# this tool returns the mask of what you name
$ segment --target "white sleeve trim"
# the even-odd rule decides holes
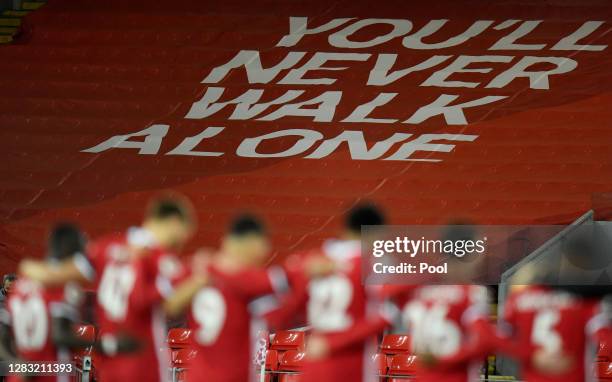
[[[607,327],[611,324],[609,319],[605,314],[601,313],[600,313],[591,318],[588,322],[586,326],[586,330],[589,335],[593,335],[594,334],[599,330],[603,328]]]
[[[167,298],[173,293],[174,289],[169,279],[160,275],[159,274],[156,278],[155,284],[158,291],[162,297]]]
[[[273,266],[268,269],[268,276],[271,282],[273,290],[277,294],[281,294],[286,293],[289,289],[289,283],[285,271],[279,266]]]
[[[95,271],[89,260],[82,253],[78,253],[73,256],[73,261],[75,265],[82,275],[89,281],[93,281],[96,275]]]

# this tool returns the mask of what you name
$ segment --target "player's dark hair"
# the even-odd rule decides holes
[[[359,233],[361,232],[361,226],[368,225],[372,226],[385,224],[385,218],[383,212],[373,204],[368,203],[359,205],[351,209],[346,216],[345,223],[345,228],[352,232]]]
[[[84,253],[85,251],[86,239],[82,232],[74,225],[70,223],[59,223],[52,230],[49,237],[48,244],[49,257],[56,260],[63,260],[69,258],[77,253]]]
[[[150,204],[147,213],[147,218],[151,219],[164,220],[173,218],[177,218],[186,223],[193,223],[193,215],[190,207],[188,201],[178,197],[163,197],[153,200]]]
[[[17,278],[16,274],[12,273],[8,274],[5,274],[3,277],[3,286],[8,281],[12,282],[16,280]]]
[[[228,233],[232,236],[238,237],[242,237],[248,235],[266,235],[266,230],[265,226],[262,221],[253,215],[249,214],[242,214],[233,219],[229,227]]]

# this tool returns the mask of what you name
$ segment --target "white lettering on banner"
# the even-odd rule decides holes
[[[413,72],[425,70],[436,66],[453,56],[433,56],[418,64],[408,68],[391,72],[390,71],[397,59],[398,54],[379,54],[376,63],[369,76],[367,85],[380,86],[388,85]]]
[[[202,119],[210,116],[230,105],[234,105],[234,109],[228,120],[244,120],[254,118],[272,106],[283,105],[274,111],[256,120],[261,121],[271,121],[290,116],[297,117],[311,117],[314,122],[331,122],[334,118],[336,109],[342,98],[342,91],[327,91],[308,100],[294,103],[286,103],[300,96],[304,91],[289,90],[283,95],[274,100],[264,103],[255,103],[262,97],[264,90],[260,89],[250,89],[243,94],[229,101],[217,102],[225,90],[224,88],[210,87],[202,98],[194,103],[185,118],[190,119]],[[419,124],[434,116],[443,115],[448,125],[464,125],[468,123],[463,109],[480,106],[506,98],[508,96],[487,96],[466,102],[449,105],[460,96],[443,94],[433,102],[420,108],[404,123]],[[355,123],[384,123],[389,124],[397,122],[397,118],[367,118],[378,107],[385,105],[392,101],[398,93],[379,93],[374,99],[358,106],[340,122]],[[525,76],[521,73],[516,73],[516,77]],[[306,106],[317,106],[312,108]]]
[[[405,47],[413,49],[424,49],[428,50],[448,48],[462,44],[468,40],[480,34],[491,25],[495,22],[491,21],[475,21],[465,32],[439,43],[426,43],[422,42],[423,39],[430,36],[442,28],[449,20],[441,19],[443,20],[432,20],[419,31],[409,36],[403,38],[402,43]]]
[[[387,139],[374,144],[369,150],[362,131],[345,131],[336,137],[325,141],[312,153],[304,158],[313,159],[319,159],[328,156],[338,148],[342,142],[346,142],[352,159],[365,160],[370,160],[377,159],[384,155],[393,145],[406,139],[413,134],[396,133]]]
[[[304,129],[291,129],[278,131],[253,138],[248,138],[243,141],[237,149],[236,154],[243,157],[269,158],[286,157],[298,155],[306,151],[317,141],[323,139],[323,134],[317,131]],[[263,154],[256,151],[257,147],[262,141],[286,136],[297,136],[302,137],[296,141],[293,146],[281,152]]]
[[[303,79],[304,75],[309,71],[318,71],[323,70],[334,71],[345,70],[349,67],[327,67],[321,66],[328,61],[365,61],[372,55],[368,54],[346,53],[333,53],[319,52],[314,54],[312,58],[301,67],[296,69],[292,69],[285,77],[278,82],[278,84],[289,85],[329,85],[335,83],[337,79],[327,78],[323,78]]]
[[[605,23],[604,21],[587,21],[578,29],[573,33],[559,41],[556,45],[551,48],[553,50],[564,50],[587,51],[601,51],[607,48],[607,45],[581,45],[577,44],[578,41],[587,37]]]
[[[167,133],[170,125],[155,124],[141,131],[131,134],[114,136],[103,142],[93,147],[81,151],[84,152],[97,153],[114,148],[135,148],[139,149],[139,154],[156,154],[159,150],[163,138]],[[130,138],[135,137],[144,137],[144,141],[130,141]]]
[[[488,88],[503,88],[517,78],[524,77],[529,78],[531,89],[550,89],[548,77],[553,74],[560,74],[569,72],[573,70],[577,67],[577,62],[572,59],[564,57],[540,57],[528,56],[524,57],[511,68],[499,75],[486,86]],[[556,68],[542,71],[527,71],[528,68],[539,63],[548,63],[556,65]]]
[[[319,96],[309,100],[293,104],[284,105],[275,111],[265,116],[257,119],[261,121],[270,121],[289,116],[308,116],[313,117],[313,121],[318,122],[332,122],[336,108],[341,101],[342,93],[341,91],[326,91]],[[304,106],[308,106],[310,105],[319,105],[315,108],[304,108]]]
[[[500,39],[488,49],[493,50],[542,50],[547,44],[517,44],[516,42],[519,38],[523,37],[535,29],[543,20],[534,20],[532,21],[525,21],[520,24],[518,28],[508,35]]]
[[[202,119],[210,116],[220,111],[229,105],[236,105],[232,114],[228,119],[244,120],[253,118],[260,114],[273,105],[279,105],[293,100],[305,92],[302,90],[290,90],[278,98],[268,102],[262,103],[257,103],[265,90],[259,89],[250,89],[241,95],[232,100],[224,102],[217,102],[224,93],[225,88],[215,87],[209,87],[201,99],[194,103],[185,117],[187,119]]]
[[[304,52],[289,52],[285,58],[276,65],[270,68],[264,69],[262,65],[260,55],[258,51],[242,50],[231,60],[225,64],[214,68],[206,78],[201,83],[217,83],[224,79],[231,70],[242,67],[245,67],[249,83],[268,83],[278,75],[281,71],[292,67],[300,61],[306,53]]]
[[[481,84],[477,82],[447,81],[447,78],[456,73],[489,73],[493,69],[489,67],[485,68],[466,68],[469,64],[477,62],[490,62],[507,63],[511,61],[513,57],[509,56],[462,56],[464,55],[458,57],[449,65],[445,68],[435,72],[425,81],[420,86],[453,87],[463,87],[474,88]]]
[[[375,19],[366,19],[360,20],[330,35],[328,39],[330,45],[340,48],[351,48],[355,49],[372,47],[389,41],[394,38],[402,36],[410,32],[412,28],[412,24],[409,20],[395,19]],[[388,33],[382,36],[378,36],[368,41],[351,41],[348,38],[358,31],[365,27],[371,26],[378,24],[386,24],[392,26],[392,30]]]
[[[235,156],[251,158],[274,158],[297,157],[320,160],[347,147],[352,160],[373,160],[441,162],[430,155],[415,157],[416,152],[452,153],[456,146],[447,142],[474,142],[479,136],[472,134],[457,134],[453,126],[471,124],[465,112],[495,103],[487,109],[503,107],[517,97],[495,93],[519,80],[523,91],[546,91],[551,89],[551,76],[561,83],[562,75],[578,69],[577,55],[557,56],[563,52],[585,52],[579,56],[587,58],[606,49],[608,45],[596,44],[607,32],[604,21],[587,20],[556,38],[540,31],[547,29],[547,20],[474,20],[456,29],[448,19],[427,20],[418,26],[410,19],[384,18],[335,18],[315,25],[306,17],[290,17],[288,33],[280,38],[274,49],[256,50],[241,49],[227,61],[211,69],[201,82],[207,84],[218,84],[237,72],[239,76],[223,87],[207,86],[200,99],[194,100],[184,118],[192,121],[210,118],[257,122],[247,125],[248,136],[242,138],[235,148]],[[153,124],[145,129],[129,134],[116,135],[81,152],[99,153],[114,149],[134,149],[142,155],[157,155],[170,128],[169,124]],[[225,156],[226,151],[206,151],[219,147],[220,137],[227,127],[210,126],[186,138],[164,154],[208,158]],[[297,118],[314,122],[318,129],[291,128],[264,133],[259,130],[266,122]],[[376,53],[361,51],[326,52],[317,50],[322,40],[331,47],[345,49],[365,49],[392,43],[408,54],[400,58],[401,52],[378,49]],[[366,141],[366,128],[380,128],[382,124],[393,125],[400,131],[390,132],[375,142]],[[319,124],[334,123],[334,132],[340,124],[364,124],[360,130],[345,130],[330,137]],[[420,134],[414,125],[425,124],[443,124],[441,134]],[[467,94],[431,94],[433,88],[464,90]],[[415,106],[413,100],[420,95],[426,97],[429,103]],[[403,103],[402,92],[410,93],[409,112]],[[306,46],[301,51],[282,51],[301,43]],[[524,51],[537,51],[541,56],[524,56]],[[253,84],[263,84],[265,89],[243,88]],[[344,96],[349,97],[350,108],[342,104]],[[465,45],[467,52],[455,51],[459,45]],[[493,55],[488,53],[504,50],[506,55]],[[265,54],[273,55],[274,60],[266,60]],[[447,48],[454,48],[453,54],[448,54]],[[287,90],[287,85],[301,87]],[[234,150],[224,145],[222,150]]]
[[[372,160],[379,159],[388,154],[395,145],[405,141],[414,135],[406,133],[394,133],[388,138],[368,144],[362,131],[352,130],[345,130],[335,137],[326,139],[322,133],[316,130],[306,129],[287,129],[253,137],[246,138],[237,146],[236,155],[241,157],[258,158],[280,158],[300,156],[307,159],[321,159],[341,150],[342,144],[346,142],[351,160]],[[439,140],[471,142],[479,136],[474,135],[454,134],[424,134],[402,144],[384,160],[440,162],[440,159],[415,159],[410,156],[418,151],[437,152],[449,153],[454,149],[455,145],[432,143]],[[221,133],[226,127],[214,127],[210,126],[194,136],[186,138],[173,149],[169,151],[164,155],[178,155],[200,157],[211,157],[224,156],[224,152],[211,152],[194,150],[204,139],[211,138]],[[264,153],[257,150],[264,141],[283,140],[283,150]],[[103,151],[115,148],[139,148],[123,146],[108,146]],[[295,141],[288,149],[284,143],[291,140]],[[310,149],[315,149],[309,155],[303,155]],[[158,150],[149,154],[156,154]]]
[[[454,149],[455,145],[432,143],[434,141],[441,140],[464,141],[472,142],[479,136],[474,135],[452,134],[423,134],[415,139],[402,145],[396,153],[385,159],[386,160],[412,161],[425,162],[440,162],[440,159],[420,158],[419,159],[411,158],[411,155],[418,151],[441,152],[450,152]]]
[[[214,157],[223,155],[223,152],[213,152],[193,151],[194,148],[198,146],[203,139],[214,137],[224,130],[224,127],[209,127],[197,135],[192,137],[187,138],[174,149],[167,153],[166,155],[180,155],[203,156]]]
[[[304,35],[311,35],[321,33],[332,30],[342,25],[355,18],[340,18],[334,19],[327,23],[315,28],[310,29],[307,27],[308,21],[308,17],[289,17],[289,34],[285,36],[277,43],[276,47],[290,47],[296,45]]]
[[[377,118],[366,118],[371,114],[375,108],[386,104],[394,98],[398,93],[379,93],[373,100],[366,103],[357,107],[349,116],[342,120],[342,122],[363,123],[393,123],[398,121],[398,119],[391,119],[387,118],[383,119]]]
[[[448,104],[460,97],[457,95],[451,95],[443,94],[430,104],[420,108],[407,120],[402,123],[419,124],[434,116],[443,115],[448,125],[463,125],[467,124],[467,120],[463,111],[464,108],[480,106],[506,98],[508,96],[487,96],[474,100],[459,104],[451,105]]]

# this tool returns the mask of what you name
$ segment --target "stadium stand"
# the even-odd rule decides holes
[[[470,126],[442,126],[441,119],[410,126],[411,133],[468,133],[479,135],[474,144],[454,147],[441,164],[424,155],[413,161],[352,160],[346,146],[326,159],[237,157],[235,148],[248,136],[287,128],[318,128],[311,119],[292,119],[286,122],[236,121],[223,114],[211,119],[211,124],[227,126],[223,136],[205,149],[225,154],[219,157],[169,155],[171,148],[201,132],[203,121],[186,119],[185,115],[209,87],[201,81],[215,67],[228,61],[240,50],[253,49],[271,53],[263,62],[279,61],[289,50],[274,45],[287,33],[289,16],[368,17],[373,7],[355,2],[336,10],[326,1],[304,3],[275,0],[265,4],[276,10],[275,15],[256,2],[230,1],[212,3],[189,0],[160,4],[143,0],[59,0],[50,3],[25,0],[19,10],[4,10],[0,19],[0,70],[11,75],[0,79],[0,126],[0,149],[4,162],[0,211],[5,218],[0,225],[0,269],[13,272],[22,257],[45,253],[41,238],[50,223],[66,217],[75,218],[94,237],[139,220],[142,204],[160,189],[177,188],[194,199],[202,231],[188,250],[217,244],[223,227],[238,206],[255,206],[271,223],[277,262],[295,250],[317,246],[334,231],[342,213],[363,197],[380,200],[396,224],[443,224],[460,215],[484,224],[571,224],[568,230],[586,222],[610,229],[595,215],[611,206],[579,216],[591,207],[593,198],[610,190],[612,128],[609,130],[612,78],[606,69],[611,62],[609,52],[576,51],[579,69],[563,77],[553,77],[551,89],[534,91],[525,81],[494,91],[508,101],[473,112]],[[273,333],[265,359],[266,382],[293,382],[303,366],[306,332],[289,330]],[[410,352],[410,336],[403,334],[386,334],[372,360],[382,382],[399,382],[413,377],[416,358]],[[605,1],[566,0],[555,10],[551,28],[535,29],[530,37],[550,48],[559,38],[554,32],[587,20],[609,20],[612,15]],[[97,154],[83,152],[110,137],[139,131],[157,122],[172,126],[156,154],[117,149]],[[518,14],[527,19],[541,17],[550,8],[527,1],[510,1],[495,5],[480,1],[473,17],[510,21]],[[173,381],[182,381],[194,355],[188,329],[176,328],[168,332],[167,345],[171,351]],[[384,110],[395,118],[439,94],[409,79],[407,83],[392,85],[385,90],[400,93],[406,87],[400,106],[388,105]],[[540,248],[503,275],[499,298],[501,314],[509,280],[521,266],[548,256],[562,242],[565,232]],[[340,78],[333,88],[342,90],[349,103],[357,105],[373,98],[374,93],[356,86],[355,74]],[[602,341],[594,367],[600,381],[612,381],[612,349]],[[375,12],[380,15],[409,14],[418,25],[432,18],[428,12],[410,12],[408,5],[380,3]],[[482,55],[492,43],[490,37],[479,37],[451,53],[455,55]],[[96,372],[91,347],[75,354],[83,382]],[[430,11],[437,15],[456,14],[463,23],[468,15],[457,2],[446,0]],[[397,125],[376,124],[366,135],[371,145],[397,132]],[[243,74],[231,74],[219,84],[238,94],[251,86]],[[326,39],[305,38],[294,50],[331,50]],[[320,129],[328,140],[348,128],[335,120]],[[81,325],[76,332],[84,339],[96,338],[95,326]],[[483,96],[483,87],[464,87],[461,94],[467,98]],[[256,86],[274,95],[283,86],[273,82]],[[604,43],[610,34],[597,34],[590,43]],[[286,139],[268,148],[275,149],[293,142]],[[367,73],[369,66],[357,64],[358,73]],[[501,363],[501,370],[513,375],[514,369]],[[387,51],[405,49],[398,43]]]
[[[30,12],[38,9],[47,3],[45,1],[18,1],[19,8],[15,8],[13,3],[3,9],[1,2],[0,5],[0,44],[7,44],[13,42],[22,29],[22,19]]]

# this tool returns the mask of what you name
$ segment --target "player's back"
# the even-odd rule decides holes
[[[46,288],[37,283],[22,277],[16,284],[8,300],[7,306],[11,319],[11,324],[17,352],[22,359],[32,361],[58,361],[62,358],[52,340],[52,318],[51,311],[61,309],[67,310],[65,299],[64,287]]]
[[[110,236],[97,241],[91,248],[89,255],[98,276],[97,295],[97,315],[101,337],[127,335],[138,340],[141,348],[135,353],[104,357],[105,366],[103,372],[110,378],[132,378],[132,376],[143,376],[144,380],[158,380],[167,374],[168,359],[164,351],[166,330],[165,323],[165,316],[160,306],[164,288],[171,288],[170,281],[159,274],[159,266],[163,258],[169,255],[154,245],[149,245],[142,239],[143,233],[137,228],[125,234]],[[143,253],[135,253],[135,248]]]
[[[596,302],[583,299],[566,292],[552,290],[544,287],[538,287],[530,286],[511,294],[504,310],[505,321],[512,327],[513,335],[520,349],[527,350],[529,355],[533,355],[537,350],[544,350],[551,354],[562,354],[572,358],[571,365],[567,371],[548,375],[536,369],[531,362],[531,358],[519,355],[522,360],[522,373],[525,380],[536,382],[584,381],[586,373],[585,366],[585,359],[587,348],[587,337],[586,328],[588,323],[594,315],[596,307]]]
[[[261,296],[275,292],[267,269],[252,267],[229,273],[211,266],[209,270],[213,279],[212,284],[201,289],[193,297],[188,314],[189,327],[193,330],[192,341],[197,354],[187,375],[188,381],[247,382],[249,378],[252,362],[254,339],[253,329],[256,318],[251,309],[254,300]]]
[[[476,329],[476,323],[486,322],[487,296],[486,287],[472,285],[432,285],[410,290],[411,297],[404,306],[402,312],[403,320],[408,328],[411,336],[412,350],[418,354],[431,354],[441,363],[440,367],[426,367],[420,364],[417,377],[419,381],[436,381],[463,382],[468,380],[476,372],[480,365],[480,361],[487,349],[483,344],[472,341],[470,337]]]
[[[349,240],[329,240],[322,248],[322,254],[336,263],[334,273],[324,276],[314,278],[308,282],[306,312],[308,323],[312,330],[313,334],[323,335],[333,348],[334,344],[344,342],[353,335],[357,325],[362,324],[367,319],[368,305],[368,294],[361,280],[361,247],[359,241]],[[340,379],[361,382],[366,375],[370,374],[368,369],[369,363],[363,363],[368,345],[367,337],[353,342],[348,346],[344,346],[324,359],[307,363],[304,377],[304,381],[336,381]]]

